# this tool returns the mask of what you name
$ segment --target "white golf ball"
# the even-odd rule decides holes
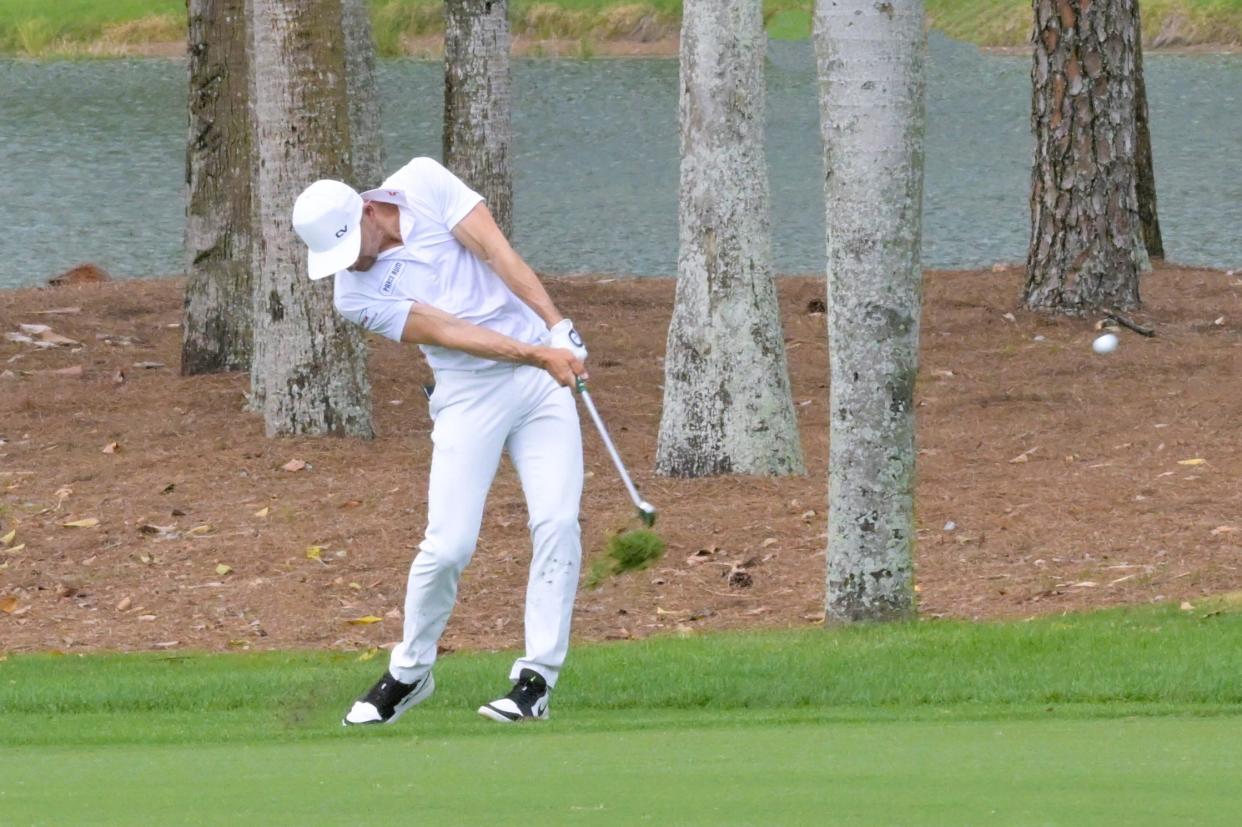
[[[1109,333],[1105,333],[1094,340],[1092,346],[1094,351],[1099,354],[1105,354],[1113,352],[1118,346],[1119,342],[1118,338],[1115,334]]]

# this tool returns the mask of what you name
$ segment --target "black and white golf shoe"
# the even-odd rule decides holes
[[[429,673],[421,680],[413,684],[402,683],[386,671],[375,685],[355,702],[342,721],[343,726],[382,724],[392,724],[406,711],[431,695],[435,687],[433,675]]]
[[[511,691],[504,697],[480,707],[478,713],[500,723],[512,723],[533,720],[543,720],[549,717],[549,699],[550,691],[544,678],[532,669],[522,669]]]

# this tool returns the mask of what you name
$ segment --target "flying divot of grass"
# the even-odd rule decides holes
[[[641,570],[662,557],[666,549],[666,542],[653,531],[646,529],[639,529],[622,532],[610,538],[603,554],[592,563],[585,584],[588,589],[598,588],[608,577],[626,572]]]

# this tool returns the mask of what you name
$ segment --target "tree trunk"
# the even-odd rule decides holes
[[[1157,197],[1149,122],[1149,113],[1143,64],[1143,50],[1141,30],[1141,14],[1136,0],[1135,15],[1136,34],[1135,39],[1135,93],[1136,101],[1137,161],[1136,184],[1137,206],[1148,257],[1163,259],[1165,256],[1157,209]]]
[[[512,237],[511,98],[510,39],[506,0],[448,0],[445,4],[445,83],[443,141],[443,164],[486,199],[489,209],[506,236]]]
[[[688,477],[730,473],[763,475],[802,474],[804,466],[790,390],[777,296],[772,276],[769,192],[764,146],[765,107],[764,64],[766,42],[759,0],[687,0],[684,5],[681,45],[681,97],[680,248],[675,305],[668,335],[663,413],[660,426],[657,461],[659,473]]]
[[[294,5],[283,0],[249,0],[252,43],[252,94],[259,161],[255,197],[260,236],[256,245],[252,403],[262,410],[268,435],[325,433],[369,437],[373,435],[365,350],[359,334],[332,311],[332,280],[313,282],[306,276],[306,250],[291,228],[290,211],[297,194],[318,177],[350,180],[351,137],[341,0],[305,0]]]
[[[1146,264],[1136,194],[1136,140],[1135,63],[1138,28],[1134,0],[1033,0],[1035,19],[1032,122],[1036,141],[1031,194],[1032,235],[1028,254],[1025,300],[1028,307],[1070,313],[1139,305],[1139,273]]]
[[[921,302],[921,257],[926,47],[923,0],[818,0],[814,22],[826,172],[828,338],[830,354],[830,435],[826,618],[836,621],[883,620],[907,617],[915,611],[913,585],[915,450],[914,392],[917,369]]]
[[[374,39],[366,0],[342,0],[343,28],[348,65],[347,84],[352,137],[352,165],[353,180],[347,182],[360,191],[378,187],[384,177],[385,163],[380,100],[376,86],[376,64]]]
[[[188,0],[189,128],[186,159],[187,215],[184,240],[187,282],[185,288],[181,374],[189,375],[249,369],[252,349],[251,324],[252,205],[251,190],[253,162],[249,108],[248,43],[244,0]]]

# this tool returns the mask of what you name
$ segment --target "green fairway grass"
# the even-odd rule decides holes
[[[545,823],[636,824],[1233,824],[1242,807],[1236,779],[1242,769],[1242,620],[1237,599],[1220,599],[1186,612],[1170,606],[998,623],[933,622],[666,638],[576,647],[554,695],[551,721],[506,728],[480,718],[474,710],[505,690],[512,653],[453,654],[436,665],[437,693],[392,727],[345,730],[338,722],[346,707],[385,667],[384,653],[331,652],[107,655],[12,654],[0,662],[0,824],[347,824],[378,819],[440,824],[499,824],[516,814]]]
[[[765,725],[703,729],[678,727],[616,732],[563,732],[537,725],[489,729],[486,735],[421,734],[419,726],[406,726],[399,737],[331,739],[302,743],[263,743],[238,747],[192,744],[162,747],[30,748],[0,754],[0,819],[6,824],[100,824],[339,825],[384,823],[446,825],[562,824],[661,825],[1235,825],[1238,812],[1242,718],[1134,720]]]

